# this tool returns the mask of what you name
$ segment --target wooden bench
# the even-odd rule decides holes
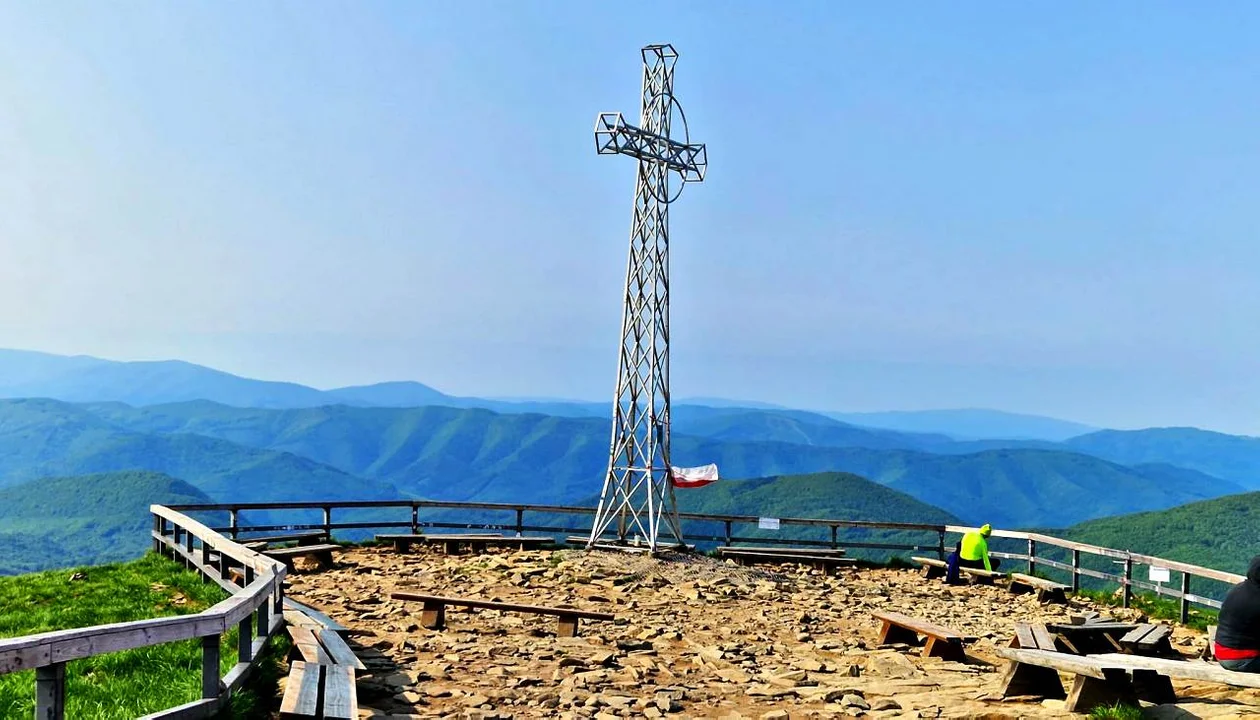
[[[285,691],[281,704],[280,717],[285,720],[300,718],[325,718],[341,720],[358,720],[357,693],[355,689],[354,669],[350,666],[321,664],[295,660],[291,664]]]
[[[237,539],[236,542],[248,547],[260,544],[267,546],[280,543],[295,542],[300,546],[319,544],[325,541],[327,535],[321,530],[313,530],[309,531],[298,531],[286,534],[257,536]]]
[[[933,579],[939,577],[946,577],[948,564],[944,561],[931,558],[914,557],[910,559],[923,567],[923,574],[926,579]],[[1004,577],[1004,573],[973,568],[959,567],[960,574],[965,574],[970,578],[973,584],[993,584],[995,579]]]
[[[519,612],[557,616],[557,637],[575,637],[578,633],[579,619],[611,621],[615,619],[614,614],[581,610],[569,607],[552,607],[521,605],[474,599],[436,596],[405,592],[396,592],[391,594],[391,599],[410,601],[419,601],[423,603],[421,625],[429,629],[440,629],[445,627],[445,606],[449,605],[505,611]]]
[[[381,543],[387,542],[392,544],[396,552],[403,553],[408,553],[412,544],[424,542],[428,536],[420,534],[379,534],[374,537],[376,542]]]
[[[785,547],[747,546],[721,546],[716,548],[716,553],[720,555],[730,552],[743,552],[752,551],[764,554],[796,554],[823,555],[837,557],[842,557],[846,555],[846,550],[842,548],[813,548],[789,546]]]
[[[323,567],[330,567],[333,563],[332,553],[341,550],[340,546],[333,544],[320,544],[267,550],[262,554],[283,562],[290,572],[294,571],[294,558],[302,556],[313,556]]]
[[[1067,698],[1065,709],[1070,712],[1088,713],[1096,707],[1111,705],[1120,702],[1135,704],[1140,700],[1161,704],[1175,702],[1176,698],[1171,682],[1173,678],[1206,682],[1214,682],[1237,687],[1260,688],[1260,674],[1234,672],[1200,660],[1177,660],[1118,653],[1080,656],[1035,649],[997,648],[997,653],[1011,662],[1003,680],[1002,696],[1030,695],[1053,698]],[[1075,674],[1072,691],[1065,694],[1057,672]],[[1029,668],[1049,669],[1050,673],[1033,671]]]
[[[501,546],[516,547],[521,550],[554,544],[554,539],[546,536],[505,536],[501,534],[442,534],[440,535],[414,535],[402,541],[408,545],[415,543],[440,544],[446,554],[457,554],[462,546],[481,549],[491,546]],[[395,548],[399,547],[397,540],[391,538],[407,536],[377,536],[390,538],[395,544]]]
[[[963,645],[966,638],[961,633],[933,623],[894,612],[875,611],[871,614],[883,623],[878,642],[881,645],[899,643],[918,645],[918,635],[923,635],[927,638],[921,654],[924,657],[938,657],[948,660],[962,662],[966,660]]]
[[[357,688],[355,682],[356,671],[365,671],[366,667],[340,635],[323,620],[327,616],[312,617],[300,609],[286,610],[287,630],[292,639],[294,652],[301,656],[301,660],[292,659],[280,710],[280,718],[334,718],[338,720],[358,720]]]
[[[835,567],[856,565],[857,560],[833,555],[817,554],[802,552],[763,552],[759,550],[736,548],[720,548],[719,552],[722,557],[731,559],[740,564],[754,564],[758,562],[781,563],[793,563],[813,566],[825,572]]]
[[[650,553],[650,548],[641,540],[637,546],[632,539],[621,545],[616,538],[604,536],[598,539],[593,548],[598,549],[603,549],[627,552],[633,552]],[[668,551],[679,550],[693,552],[697,548],[693,545],[666,544],[663,539],[658,547],[658,551]],[[568,536],[564,540],[565,544],[586,547],[588,536]]]
[[[1067,603],[1066,592],[1070,590],[1070,586],[1026,574],[1012,573],[1008,586],[1009,591],[1016,594],[1021,594],[1027,592],[1036,592],[1038,601],[1042,603],[1054,603],[1063,604]]]

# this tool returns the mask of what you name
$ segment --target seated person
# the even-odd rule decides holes
[[[987,540],[991,533],[991,526],[987,523],[977,530],[969,532],[964,535],[958,549],[959,560],[958,564],[960,568],[984,569],[991,572],[1000,565],[1000,560],[989,556]]]
[[[1260,556],[1256,556],[1251,561],[1245,580],[1229,590],[1222,604],[1219,614],[1217,631],[1213,651],[1221,667],[1230,670],[1254,673],[1260,672]]]

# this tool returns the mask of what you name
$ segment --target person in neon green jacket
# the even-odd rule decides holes
[[[959,556],[959,566],[964,567],[992,571],[1001,564],[998,558],[990,558],[988,549],[987,538],[991,535],[992,527],[988,524],[984,524],[979,530],[968,532],[963,536],[958,550]]]

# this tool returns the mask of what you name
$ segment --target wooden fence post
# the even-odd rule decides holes
[[[230,535],[231,539],[235,541],[238,537],[238,510],[234,508],[229,510],[230,521],[229,526]]]
[[[277,576],[275,583],[275,595],[274,612],[277,617],[283,617],[284,589],[283,582],[283,578]]]
[[[267,635],[270,629],[270,624],[269,607],[267,603],[263,603],[257,608],[258,622],[258,635],[261,637]]]
[[[1072,565],[1072,570],[1071,589],[1073,593],[1077,593],[1080,589],[1080,577],[1079,573],[1080,567],[1080,552],[1078,548],[1071,551]]]
[[[730,548],[732,541],[732,523],[729,519],[724,521],[725,535],[725,546]]]
[[[161,535],[163,530],[163,520],[160,515],[154,514],[153,517],[153,530],[157,535]],[[162,542],[158,537],[154,537],[152,541],[154,552],[160,553],[164,544]]]
[[[238,662],[251,662],[253,658],[252,652],[253,632],[253,615],[251,614],[243,618],[238,625]]]
[[[217,634],[202,637],[202,695],[203,699],[210,699],[217,698],[220,693],[220,638]]]
[[[323,512],[323,529],[325,536],[325,542],[332,542],[331,513],[331,506],[325,506],[322,508]]]
[[[36,720],[64,720],[65,678],[65,663],[55,663],[50,665],[36,668]]]
[[[419,534],[418,513],[418,505],[413,503],[411,507],[411,534]]]
[[[945,541],[945,537],[946,533],[944,529],[938,530],[938,545],[937,549],[938,555],[938,559],[944,560],[946,554],[945,550],[946,546]]]
[[[516,510],[516,536],[521,537],[523,533],[523,515],[524,509],[519,507]]]
[[[831,545],[832,549],[838,549],[838,526],[833,525],[830,527],[831,533]]]
[[[1180,622],[1184,625],[1188,620],[1189,601],[1186,596],[1190,593],[1190,573],[1182,571],[1182,577],[1181,590],[1182,596],[1180,599]]]
[[[1131,591],[1132,565],[1132,561],[1131,557],[1126,556],[1124,563],[1123,601],[1122,607],[1126,608],[1130,607],[1132,593]]]
[[[1027,572],[1029,575],[1033,575],[1035,570],[1036,546],[1036,541],[1030,538],[1028,541],[1028,549]]]

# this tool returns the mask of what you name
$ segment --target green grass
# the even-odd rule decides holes
[[[203,582],[199,575],[151,552],[137,561],[0,578],[0,637],[12,637],[49,631],[199,612],[228,597],[219,586]],[[132,718],[199,699],[201,684],[201,641],[188,640],[78,660],[67,664],[66,717],[98,720]],[[264,689],[261,695],[248,689],[235,698],[227,717],[246,718],[273,698],[284,650],[276,639],[264,656],[252,686]],[[34,670],[0,676],[0,718],[34,716]],[[237,633],[235,628],[221,638],[221,672],[225,672],[237,663]],[[82,579],[72,579],[75,573],[83,573]]]
[[[1148,618],[1168,620],[1180,622],[1180,606],[1178,601],[1170,599],[1158,597],[1152,593],[1134,593],[1131,597],[1130,606],[1143,612]],[[1189,609],[1186,627],[1205,631],[1208,625],[1217,624],[1218,611],[1212,609],[1196,607],[1192,605]],[[1111,591],[1102,591],[1083,589],[1076,592],[1077,596],[1087,598],[1099,604],[1115,607],[1122,605],[1122,599]]]
[[[1145,716],[1141,708],[1131,705],[1117,703],[1117,705],[1097,707],[1090,712],[1089,717],[1100,720],[1139,720]]]

